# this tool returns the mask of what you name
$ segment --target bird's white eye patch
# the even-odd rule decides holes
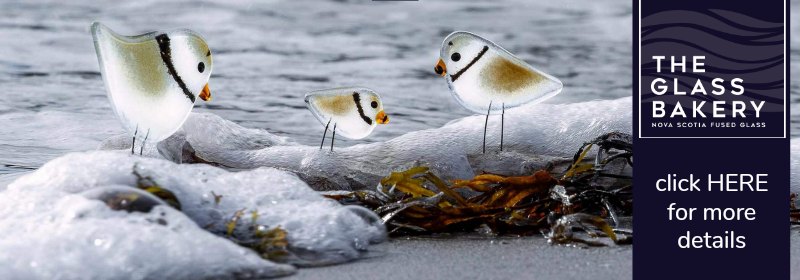
[[[442,50],[441,58],[449,63],[458,63],[460,66],[460,62],[468,60],[467,58],[469,58],[473,48],[471,40],[463,35],[459,35],[447,41],[445,46]]]

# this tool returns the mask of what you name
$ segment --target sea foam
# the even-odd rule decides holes
[[[247,228],[253,223],[271,228],[279,227],[287,232],[291,251],[298,252],[299,258],[292,263],[302,265],[340,263],[357,258],[369,243],[383,241],[386,231],[375,215],[361,207],[345,206],[321,196],[292,174],[271,168],[260,168],[247,171],[231,172],[204,164],[180,165],[161,159],[144,158],[114,151],[97,151],[69,154],[45,164],[42,168],[15,181],[0,193],[0,214],[4,217],[0,225],[0,276],[23,279],[87,278],[108,279],[128,274],[133,278],[187,279],[211,276],[225,278],[234,277],[255,278],[288,274],[296,270],[292,265],[274,263],[260,258],[254,251],[237,245],[224,237],[227,223],[240,209],[245,214],[237,228]],[[138,185],[133,170],[174,193],[182,205],[182,212],[167,206],[157,206],[147,213],[114,211],[100,201],[88,198],[80,193],[97,188],[131,188]],[[252,221],[252,211],[257,211],[257,218]],[[220,196],[218,204],[214,196]]]

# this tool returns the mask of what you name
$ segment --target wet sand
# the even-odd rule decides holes
[[[334,266],[301,269],[294,275],[286,279],[472,279],[589,279],[593,280],[614,279],[632,279],[632,246],[593,248],[588,249],[550,245],[543,237],[497,238],[473,237],[450,237],[448,238],[396,238],[371,247],[367,257],[352,263]]]

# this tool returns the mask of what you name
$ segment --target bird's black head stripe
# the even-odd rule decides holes
[[[372,125],[372,120],[364,114],[364,111],[360,103],[360,94],[357,92],[353,92],[353,98],[355,103],[357,107],[357,110],[360,116],[368,125]]]
[[[159,34],[156,38],[159,48],[161,57],[167,68],[169,73],[179,86],[188,99],[193,103],[195,102],[195,96],[187,89],[186,85],[181,78],[177,73],[174,67],[171,57],[170,38],[165,34]]]
[[[482,57],[488,50],[488,46],[484,46],[480,53],[468,64],[462,69],[455,74],[451,76],[452,82],[454,82],[468,69]]]

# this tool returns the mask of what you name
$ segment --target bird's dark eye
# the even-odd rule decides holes
[[[456,52],[451,55],[451,60],[456,62],[460,60],[461,56],[460,54]]]
[[[376,101],[372,101],[371,103],[371,107],[373,108],[377,108],[378,107],[378,103]]]
[[[201,73],[203,73],[205,69],[205,64],[203,62],[199,62],[198,67],[198,71]]]

